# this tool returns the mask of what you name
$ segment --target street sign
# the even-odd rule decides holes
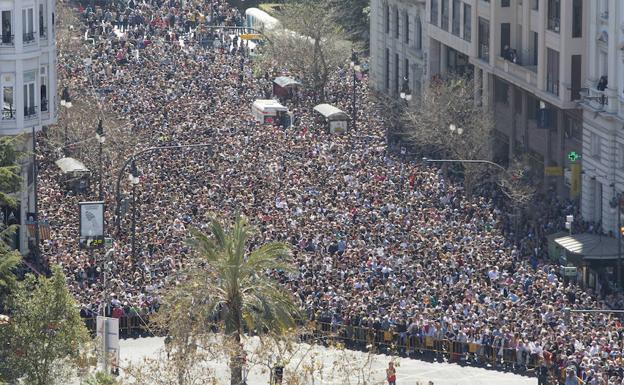
[[[572,162],[574,162],[580,159],[581,157],[581,155],[575,151],[570,151],[568,154],[568,159]]]
[[[253,34],[247,33],[249,34],[241,34],[240,37],[241,40],[259,40],[263,37],[259,34]]]

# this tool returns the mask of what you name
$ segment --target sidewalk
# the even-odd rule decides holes
[[[397,374],[397,385],[415,385],[418,381],[422,385],[427,385],[427,381],[433,381],[435,385],[535,385],[538,379],[478,368],[464,367],[455,364],[422,362],[417,360],[400,358],[398,363]],[[316,346],[311,350],[317,354],[324,368],[323,376],[315,379],[314,385],[341,385],[345,384],[344,372],[340,375],[334,368],[334,364],[337,359],[342,358],[340,364],[357,363],[365,363],[368,354],[352,351],[345,353],[338,350]],[[164,345],[164,338],[149,337],[151,338],[131,339],[120,341],[120,356],[122,367],[129,362],[137,364],[145,357],[156,357],[158,352]],[[370,368],[372,384],[384,384],[385,371],[390,357],[383,355],[374,355]],[[251,385],[269,385],[269,373],[262,373],[262,367],[252,367],[246,384]],[[229,384],[229,376],[226,361],[209,362],[209,366],[223,377],[219,379],[221,384]],[[357,376],[353,375],[349,379],[352,384],[357,384]],[[254,339],[247,344],[255,344]]]

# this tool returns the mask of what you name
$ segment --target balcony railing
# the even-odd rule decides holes
[[[4,34],[0,35],[0,46],[14,46],[14,35],[7,34]]]
[[[25,44],[30,43],[35,41],[35,32],[28,32],[23,34],[23,41]]]
[[[42,97],[41,104],[41,111],[43,112],[47,112],[48,110],[48,104],[47,99],[43,98]]]
[[[502,69],[506,73],[534,87],[538,86],[537,85],[537,72],[535,66],[523,66],[518,63],[513,62],[505,59],[501,57],[497,57],[495,61],[496,67]]]
[[[602,111],[608,106],[609,102],[608,98],[605,91],[601,91],[595,88],[589,88],[587,92],[587,96],[586,100],[592,108]]]
[[[10,108],[5,107],[2,111],[2,119],[5,120],[14,120],[16,117],[16,110],[12,108]]]
[[[24,109],[24,115],[25,119],[32,119],[36,118],[37,114],[37,106],[25,106]]]
[[[560,18],[558,17],[549,17],[548,20],[548,30],[558,33],[560,32]]]
[[[40,38],[47,38],[47,29],[46,27],[40,26],[39,30],[39,34]]]
[[[485,44],[479,44],[479,58],[486,61],[489,61],[489,45]]]

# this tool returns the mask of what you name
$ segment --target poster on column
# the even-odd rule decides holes
[[[80,223],[79,227],[80,233],[80,248],[98,248],[103,247],[105,235],[104,234],[104,201],[98,201],[96,202],[80,202]]]

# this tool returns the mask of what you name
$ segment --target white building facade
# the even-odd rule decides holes
[[[584,92],[583,163],[584,175],[582,201],[582,212],[584,217],[591,221],[600,222],[605,231],[617,234],[617,213],[615,196],[624,192],[624,4],[620,1],[599,0],[590,2],[588,54],[589,70]]]
[[[426,36],[427,32],[426,0],[371,0],[371,33],[370,37],[371,81],[375,89],[397,97],[403,86],[404,79],[408,79],[408,84],[412,93],[418,93],[422,88],[422,81],[426,78],[427,70],[426,66],[428,49]]]
[[[422,78],[410,80],[423,85],[436,76],[442,77],[451,72],[473,76],[482,103],[492,108],[496,117],[495,148],[495,161],[504,164],[520,155],[528,158],[535,181],[545,189],[551,187],[559,196],[577,198],[580,193],[580,165],[568,160],[568,153],[582,153],[582,110],[578,105],[587,74],[586,42],[588,37],[588,9],[590,2],[583,0],[436,0],[398,2],[399,17],[395,17],[394,2],[390,2],[390,18],[384,11],[387,3],[378,0],[372,2],[371,25],[371,46],[373,85],[377,90],[396,94],[397,70],[402,70],[395,57],[403,58],[401,50],[393,50],[399,43],[395,31],[401,28],[401,5],[420,15],[422,35],[421,72],[411,74]]]
[[[55,123],[57,118],[57,64],[55,34],[55,0],[0,0],[0,94],[2,105],[2,113],[0,117],[0,135],[9,136],[22,135],[26,139],[21,150],[32,151],[33,131],[39,131],[42,127]],[[33,169],[31,159],[25,161],[22,171],[23,178],[22,189],[19,195],[20,204],[18,209],[2,208],[1,216],[4,221],[24,223],[28,212],[34,212]],[[28,249],[28,237],[25,226],[21,226],[19,237],[19,248],[24,254]]]

